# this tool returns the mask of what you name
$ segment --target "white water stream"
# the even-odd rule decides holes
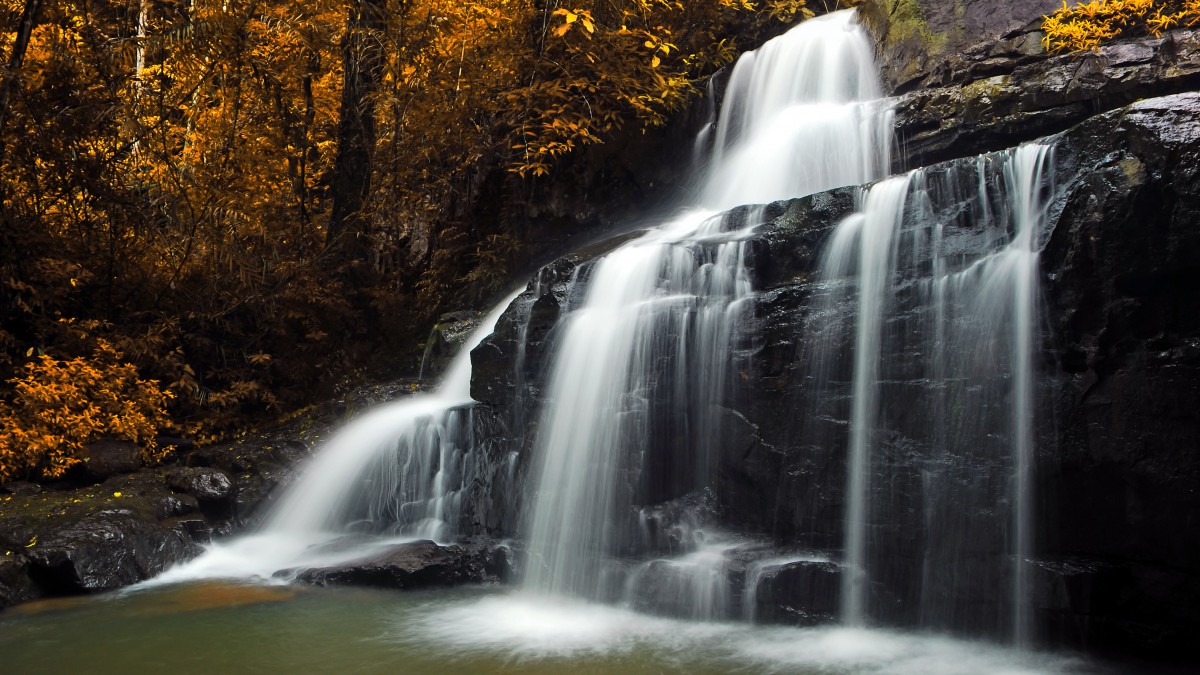
[[[620,552],[646,549],[631,518],[636,505],[647,499],[637,485],[657,468],[643,464],[647,439],[665,416],[674,434],[691,440],[690,466],[673,466],[669,470],[694,476],[689,485],[676,482],[673,496],[707,486],[731,361],[730,352],[750,290],[743,240],[760,221],[757,209],[734,217],[716,215],[733,207],[801,196],[836,187],[863,183],[884,175],[889,159],[891,117],[875,76],[871,45],[853,13],[846,10],[808,21],[739,60],[732,72],[716,135],[711,163],[695,208],[604,257],[592,272],[583,306],[569,315],[552,364],[548,400],[536,446],[536,497],[527,529],[530,557],[525,588],[538,593],[610,600],[620,594]],[[665,397],[659,383],[659,364],[668,359],[682,390],[665,411],[654,414],[655,401]],[[703,605],[712,588],[699,582],[697,602]]]
[[[498,320],[518,294],[514,292],[494,307],[464,343],[433,392],[413,395],[375,408],[337,430],[302,469],[298,479],[288,487],[260,530],[250,535],[212,544],[205,555],[172,569],[146,583],[153,585],[205,578],[275,578],[280,572],[332,565],[360,558],[399,542],[423,539],[445,541],[453,537],[463,489],[474,479],[475,466],[469,437],[471,350],[492,333]]]

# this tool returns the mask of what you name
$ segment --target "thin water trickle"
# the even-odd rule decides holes
[[[1031,634],[1028,569],[1032,548],[1032,458],[1034,446],[1038,320],[1037,259],[1049,183],[1050,147],[1035,144],[882,181],[865,190],[859,211],[839,224],[825,250],[820,294],[810,321],[813,417],[835,418],[844,413],[848,423],[842,619],[848,625],[908,620],[871,604],[871,596],[889,595],[915,607],[912,618],[929,627],[1011,634],[1015,643],[1027,645]],[[916,552],[924,558],[912,573],[895,561],[910,559]],[[1007,598],[989,600],[989,588],[1010,587]],[[849,364],[849,382],[840,381],[839,364]],[[1000,607],[997,615],[977,610],[981,603]],[[904,519],[906,510],[920,513],[920,519]],[[840,337],[853,328],[852,343]],[[840,414],[836,402],[849,401]]]

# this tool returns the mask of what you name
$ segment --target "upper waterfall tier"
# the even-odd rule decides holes
[[[733,345],[745,337],[746,300],[752,295],[745,262],[745,238],[761,218],[717,214],[733,206],[768,202],[880,178],[887,164],[891,122],[886,104],[874,100],[879,93],[868,41],[851,10],[806,22],[741,58],[733,70],[703,190],[689,211],[607,254],[572,291],[579,299],[560,323],[549,374],[549,388],[534,450],[536,494],[527,529],[530,556],[526,584],[538,592],[612,598],[623,574],[613,560],[623,554],[642,554],[658,546],[636,507],[674,499],[711,487],[722,428],[718,411],[729,404],[731,375],[736,373]],[[696,529],[683,547],[695,545],[704,534]]]
[[[720,114],[711,160],[699,201],[703,207],[718,211],[745,204],[758,204],[809,194],[839,186],[862,184],[885,175],[889,162],[892,124],[889,103],[880,100],[881,92],[873,59],[873,48],[854,11],[845,10],[809,20],[740,58],[732,70]]]

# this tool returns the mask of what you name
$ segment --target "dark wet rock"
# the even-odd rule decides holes
[[[134,472],[141,468],[143,464],[141,449],[137,444],[129,441],[111,440],[102,440],[85,445],[83,458],[84,469],[92,480],[99,482],[116,475]]]
[[[159,499],[157,514],[160,519],[195,514],[200,511],[200,502],[192,495],[171,493],[164,495]]]
[[[1186,654],[1186,635],[1200,632],[1200,539],[1182,535],[1200,521],[1200,413],[1200,300],[1192,289],[1200,269],[1200,94],[1182,94],[1140,102],[1090,119],[1056,139],[1057,190],[1041,261],[1047,320],[1040,396],[1053,414],[1044,416],[1035,468],[1039,556],[1076,565],[1040,565],[1034,605],[1040,634],[1059,643],[1168,659]],[[805,443],[804,438],[844,438],[845,420],[796,414],[812,408],[805,398],[805,327],[817,288],[812,277],[827,233],[851,208],[844,198],[827,210],[809,198],[792,202],[784,215],[759,230],[753,245],[755,282],[764,291],[755,299],[755,368],[741,384],[736,407],[746,422],[735,426],[723,465],[720,498],[724,522],[736,528],[772,533],[781,541],[818,549],[838,549],[844,512],[845,446],[839,443]],[[887,491],[872,497],[887,504],[888,519],[871,524],[872,546],[890,553],[871,565],[881,583],[871,590],[872,615],[900,626],[919,622],[920,589],[901,580],[920,577],[922,492],[918,449],[902,433],[904,419],[893,419],[879,449]],[[971,593],[945,600],[969,615],[997,617],[995,588],[1009,585],[1010,563],[994,554],[960,560],[961,573],[983,581]],[[985,621],[964,629],[986,634],[1004,630]],[[850,364],[834,364],[837,378],[848,379]],[[921,385],[896,382],[894,397]],[[905,353],[889,366],[903,372]],[[968,551],[983,545],[965,534]],[[949,164],[931,168],[934,176]]]
[[[482,312],[471,310],[462,310],[441,315],[431,331],[426,341],[420,370],[421,380],[435,380],[442,373],[464,342],[479,325],[484,316]]]
[[[716,523],[719,519],[719,507],[714,490],[706,488],[675,499],[643,507],[638,510],[639,523],[645,540],[641,545],[650,547],[651,551],[666,554],[685,552],[702,543],[703,529],[706,524]]]
[[[842,568],[835,563],[824,561],[795,561],[765,566],[757,573],[757,579],[746,590],[754,594],[750,602],[754,607],[754,621],[761,623],[780,623],[805,626],[835,623],[838,618]]]
[[[1097,647],[1135,646],[1145,654],[1182,654],[1189,649],[1187,636],[1200,632],[1200,538],[1186,535],[1200,519],[1200,416],[1200,298],[1195,291],[1200,265],[1200,97],[1193,93],[1143,101],[1099,118],[1065,135],[1058,145],[1063,174],[1062,211],[1042,259],[1059,376],[1056,453],[1038,456],[1038,488],[1046,508],[1041,519],[1046,550],[1054,556],[1071,556],[1107,565],[1102,593],[1092,593],[1088,643]]]
[[[877,51],[885,84],[889,92],[902,93],[916,89],[974,80],[1004,72],[1044,54],[1039,30],[1042,16],[1062,6],[1057,0],[1014,0],[998,3],[987,0],[866,0],[861,9],[865,22],[877,39]]]
[[[0,515],[0,549],[18,552],[26,562],[22,569],[30,583],[20,587],[34,590],[33,597],[64,595],[114,589],[143,580],[200,552],[196,542],[207,540],[194,535],[183,522],[192,504],[175,496],[164,486],[161,477],[146,472],[113,478],[102,484],[69,491],[51,491],[5,500]],[[26,593],[12,599],[31,599]]]
[[[420,588],[490,582],[498,579],[490,570],[498,570],[502,565],[484,548],[453,545],[444,547],[426,539],[394,546],[368,558],[332,567],[307,569],[299,572],[297,578],[308,583],[324,586],[339,585],[366,586],[409,590]],[[286,571],[280,574],[289,575],[296,571]]]
[[[501,583],[509,584],[514,583],[521,579],[522,574],[521,559],[522,551],[514,542],[487,545],[485,553],[485,570],[488,575]]]
[[[332,433],[331,425],[316,423],[306,419],[258,435],[248,435],[235,441],[200,448],[186,455],[183,460],[188,469],[218,470],[229,483],[230,496],[225,500],[210,501],[210,509],[216,507],[215,514],[228,521],[228,525],[218,528],[225,530],[257,523],[283,487],[294,479],[303,460],[309,456],[322,437]],[[225,491],[222,478],[213,478],[213,487],[218,492]],[[186,487],[186,480],[177,477],[184,491],[198,488]]]
[[[201,467],[181,467],[165,470],[164,476],[168,486],[173,490],[190,496],[201,502],[225,502],[231,500],[236,493],[236,489],[228,475],[223,470]]]
[[[1114,109],[1141,99],[1189,91],[1200,86],[1200,32],[1178,29],[1159,38],[1147,38],[1109,45],[1092,52],[1043,57],[982,78],[918,90],[901,97],[896,104],[896,131],[901,150],[896,159],[900,168],[910,168],[942,160],[1002,149],[1036,137],[1059,132],[1100,112]]]
[[[604,238],[542,267],[499,320],[494,331],[471,352],[472,368],[471,397],[480,403],[470,412],[476,447],[485,459],[486,468],[463,497],[464,509],[458,531],[470,536],[509,537],[517,535],[523,515],[521,500],[512,498],[523,488],[533,450],[540,408],[544,398],[559,318],[584,296],[592,268],[600,257],[642,233],[634,231]]]
[[[13,481],[0,487],[0,495],[4,493],[21,496],[41,493],[44,489],[39,485],[25,481]]]
[[[1061,6],[1054,0],[1021,0],[999,4],[985,0],[867,0],[860,10],[868,27],[878,39],[878,55],[887,92],[900,96],[896,104],[896,130],[899,143],[895,161],[897,170],[1003,149],[1037,137],[1060,132],[1096,114],[1148,98],[1193,90],[1200,86],[1200,33],[1187,29],[1172,30],[1161,37],[1128,38],[1093,51],[1051,55],[1044,50],[1040,28],[1043,16]]]
[[[164,470],[164,479],[169,488],[196,503],[199,509],[210,524],[210,529],[217,534],[231,534],[238,525],[236,518],[238,512],[237,493],[237,486],[225,471],[209,467],[177,467]],[[193,512],[185,510],[171,515],[185,515]],[[185,502],[180,505],[186,508],[189,504]]]
[[[6,544],[0,543],[0,609],[38,598],[41,594],[28,574],[28,560],[21,551],[6,550]]]
[[[30,576],[49,596],[119,588],[148,578],[162,571],[168,566],[198,552],[189,536],[141,517],[133,509],[115,508],[89,514],[79,520],[42,533],[37,544],[29,549]]]
[[[1060,644],[1170,658],[1185,653],[1185,635],[1199,633],[1200,538],[1186,536],[1200,520],[1200,419],[1200,297],[1191,290],[1200,267],[1200,94],[1184,94],[1142,101],[1104,114],[1086,117],[1143,90],[1119,84],[1166,79],[1181,87],[1187,82],[1192,33],[1178,32],[1164,39],[1126,42],[1071,62],[1104,62],[1099,79],[1051,81],[1071,68],[1028,54],[1016,64],[1067,94],[1059,98],[1010,93],[1002,81],[957,85],[993,102],[973,108],[989,145],[1032,139],[1038,129],[1056,130],[1088,117],[1058,136],[1054,165],[1057,183],[1042,255],[1045,328],[1038,395],[1052,415],[1042,415],[1036,464],[1037,533],[1033,607],[1039,634]],[[770,206],[747,248],[756,294],[749,343],[737,347],[753,355],[729,406],[712,412],[722,417],[716,501],[705,524],[767,536],[784,545],[836,552],[843,544],[846,475],[845,416],[814,416],[806,388],[809,315],[822,288],[815,277],[829,233],[854,207],[854,189],[842,189]],[[477,431],[492,438],[494,459],[515,454],[518,468],[528,463],[555,324],[589,281],[592,262],[574,256],[547,267],[474,354]],[[890,625],[918,625],[924,552],[922,448],[904,430],[902,414],[880,438],[878,508],[888,516],[870,524],[875,575],[868,593],[872,616]],[[965,556],[954,563],[973,590],[936,599],[950,616],[978,617],[956,625],[971,634],[1004,635],[1010,587],[1012,562],[979,526],[995,514],[963,513]],[[761,581],[763,615],[773,621],[820,622],[834,618],[839,569],[829,562],[785,566]],[[999,105],[1078,106],[1048,125],[989,127]],[[974,157],[929,168],[930,186],[954,173],[980,171]],[[899,380],[884,384],[892,399],[920,397],[922,382]],[[953,232],[947,244],[965,251],[980,245],[977,232]],[[644,460],[650,474],[674,451],[667,442]],[[848,383],[853,363],[831,364],[832,378]],[[902,374],[919,354],[903,353],[888,366]],[[848,331],[830,336],[849,354],[855,337]],[[964,465],[951,467],[968,477],[991,469]],[[945,151],[969,153],[977,141],[967,139]],[[494,535],[517,520],[488,521]],[[954,218],[951,207],[942,205],[937,217]],[[665,562],[646,573],[673,573]],[[663,507],[677,497],[662,489]],[[729,573],[744,573],[751,561]]]

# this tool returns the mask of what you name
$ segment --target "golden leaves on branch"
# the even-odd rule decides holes
[[[159,461],[170,448],[158,448],[155,435],[168,424],[165,407],[172,394],[159,388],[158,382],[139,378],[135,366],[123,361],[122,355],[105,340],[97,338],[95,351],[89,356],[63,360],[43,355],[25,365],[19,376],[9,381],[14,393],[11,402],[0,402],[0,482],[17,477],[59,477],[79,461],[85,445],[104,436],[138,443],[147,462]]]
[[[1049,53],[1097,50],[1106,42],[1126,34],[1147,33],[1156,37],[1168,30],[1182,26],[1191,27],[1200,22],[1200,0],[1094,0],[1070,6],[1064,1],[1062,7],[1043,19],[1043,44]]]
[[[515,152],[509,170],[523,176],[546,176],[561,158],[580,147],[598,143],[628,124],[644,129],[663,124],[669,114],[681,108],[696,92],[696,81],[734,58],[737,50],[725,28],[742,14],[755,15],[759,5],[748,0],[699,0],[687,3],[667,0],[616,0],[553,10],[547,30],[549,41],[532,83],[504,94],[511,107],[506,113],[517,135],[510,147]],[[770,0],[765,6],[768,20],[793,20],[813,15],[803,0]]]
[[[554,11],[551,16],[561,18],[562,22],[552,29],[552,32],[555,37],[563,37],[571,29],[572,25],[577,25],[590,35],[595,33],[595,24],[590,11],[581,9],[571,10],[561,8]]]

